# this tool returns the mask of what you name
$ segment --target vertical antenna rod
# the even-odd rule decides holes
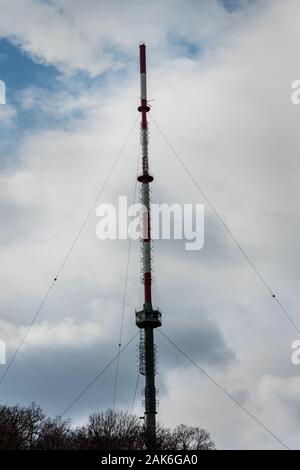
[[[148,129],[147,114],[150,110],[147,101],[146,60],[146,46],[142,43],[139,47],[140,51],[140,81],[141,103],[137,110],[141,113],[141,139],[142,161],[142,174],[137,178],[141,185],[140,192],[142,205],[145,210],[142,219],[143,232],[142,243],[142,281],[144,285],[144,301],[143,310],[136,312],[136,323],[138,327],[142,329],[140,350],[141,358],[140,371],[145,377],[145,407],[144,411],[147,449],[155,449],[156,445],[156,405],[155,368],[154,329],[161,326],[161,314],[159,310],[154,310],[152,306],[152,270],[151,247],[151,215],[150,184],[153,180],[153,176],[149,174],[148,149]]]

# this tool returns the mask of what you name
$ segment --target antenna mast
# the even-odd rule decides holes
[[[145,211],[142,217],[143,236],[142,237],[142,281],[144,285],[144,303],[142,311],[136,311],[136,324],[141,330],[140,357],[140,372],[145,376],[144,403],[144,412],[147,449],[155,449],[156,445],[156,419],[157,407],[155,381],[155,363],[154,328],[161,327],[161,314],[159,310],[154,310],[152,306],[152,272],[151,241],[151,209],[150,184],[153,180],[153,176],[149,174],[148,149],[148,129],[147,114],[150,110],[147,101],[146,60],[146,47],[144,43],[139,46],[140,54],[140,81],[141,103],[137,110],[141,113],[141,139],[142,161],[142,174],[137,177],[140,184],[140,201]]]

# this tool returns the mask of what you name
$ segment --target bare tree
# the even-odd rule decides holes
[[[82,439],[83,435],[88,448],[97,449],[134,449],[140,447],[142,440],[142,429],[138,417],[122,411],[115,411],[110,409],[109,411],[92,414],[89,418],[87,425],[78,430]]]
[[[181,424],[175,428],[172,434],[173,442],[175,444],[175,448],[179,450],[212,450],[216,448],[210,437],[209,433],[205,430],[198,427],[193,427]]]
[[[13,448],[14,449],[28,449],[32,448],[40,430],[40,428],[45,416],[40,407],[33,403],[28,407],[13,406],[9,407],[4,405],[0,406],[0,448],[5,449]]]
[[[90,415],[87,424],[72,430],[70,422],[59,417],[53,418],[47,417],[40,407],[33,403],[28,407],[0,405],[0,449],[48,449],[52,450],[65,449],[123,450],[128,449],[138,450],[146,448],[145,430],[144,423],[137,416],[121,411],[111,409]],[[214,449],[215,447],[207,431],[198,427],[192,427],[181,424],[172,431],[164,426],[157,424],[157,449],[164,450],[187,450]]]
[[[30,449],[43,448],[47,449],[64,448],[67,446],[67,442],[71,433],[69,423],[58,418],[48,418],[39,406],[33,403],[29,407],[14,406],[10,407],[5,405],[0,405],[0,449]]]
[[[86,448],[102,450],[131,449],[146,449],[145,429],[144,423],[136,416],[121,411],[109,410],[108,411],[97,413],[90,416],[87,425],[80,428],[76,431],[77,436],[75,446],[77,448]],[[182,424],[176,427],[173,431],[157,423],[156,435],[157,433],[157,443],[156,448],[160,450],[211,450],[215,448],[208,432],[198,427],[192,427]]]
[[[36,439],[34,444],[34,448],[44,450],[44,449],[51,450],[55,450],[70,449],[74,448],[74,431],[71,430],[69,420],[63,420],[58,417],[56,418],[47,418],[44,422]]]

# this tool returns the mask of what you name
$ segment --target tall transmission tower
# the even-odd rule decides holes
[[[141,338],[140,343],[140,373],[145,376],[144,403],[144,413],[147,447],[149,449],[155,449],[156,445],[156,422],[157,404],[155,382],[155,375],[156,371],[155,362],[154,329],[161,326],[161,312],[152,308],[152,279],[151,210],[150,184],[153,180],[153,176],[149,172],[148,149],[148,129],[147,114],[150,110],[147,100],[146,59],[146,47],[144,43],[139,46],[140,56],[140,81],[141,103],[137,110],[141,113],[141,140],[142,162],[142,174],[137,178],[140,183],[140,201],[142,205],[146,210],[143,212],[142,221],[143,236],[141,241],[142,245],[142,281],[144,285],[144,302],[142,311],[136,311],[136,324],[140,329]]]

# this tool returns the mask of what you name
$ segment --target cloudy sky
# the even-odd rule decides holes
[[[67,0],[0,0],[0,77],[7,86],[7,105],[0,105],[0,290],[0,337],[6,341],[9,361],[43,299],[97,195],[136,118],[139,95],[138,45],[143,40],[148,46],[148,85],[153,115],[192,174],[300,329],[299,304],[300,217],[298,205],[300,180],[299,108],[291,103],[291,83],[299,78],[300,32],[299,27],[300,3],[296,0],[196,0],[137,1]],[[298,334],[205,202],[205,248],[199,252],[185,251],[182,241],[155,241],[154,246],[155,272],[154,302],[163,312],[163,331],[290,448],[299,448],[300,407],[300,367],[291,363],[291,344]],[[96,236],[97,217],[94,210],[13,365],[0,386],[1,403],[26,404],[36,400],[50,415],[60,414],[117,351],[129,241],[99,241]],[[246,414],[157,333],[158,361],[159,419],[170,427],[182,422],[207,428],[219,449],[278,449],[282,446]],[[205,201],[150,120],[150,148],[154,202],[201,203]],[[115,203],[121,194],[133,199],[140,133],[137,124],[99,202]],[[68,413],[75,424],[82,423],[90,412],[112,406],[115,366],[111,367]],[[138,242],[134,242],[131,251],[123,336],[123,345],[135,332],[134,311],[142,305]],[[121,355],[117,406],[131,410],[137,374],[137,338]],[[134,410],[141,415],[141,379]]]

